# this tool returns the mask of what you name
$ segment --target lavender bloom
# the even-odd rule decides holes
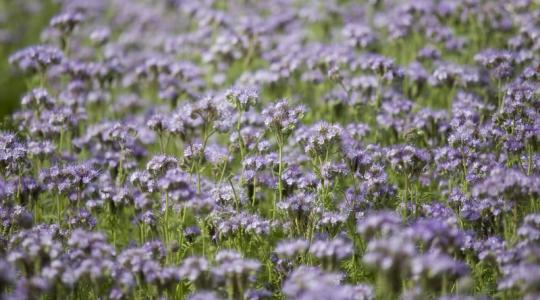
[[[69,35],[74,29],[74,28],[84,20],[84,16],[78,12],[66,12],[57,15],[52,18],[49,25],[54,28],[58,29],[61,33],[65,35]]]
[[[174,169],[178,166],[178,162],[176,158],[169,156],[161,155],[157,155],[152,158],[147,164],[146,169],[150,174],[156,177],[166,174],[170,170]]]
[[[474,244],[474,249],[477,253],[478,259],[483,260],[493,260],[499,263],[502,263],[504,258],[507,254],[506,249],[506,244],[504,240],[498,237],[492,236],[494,237],[490,237],[486,240],[479,241]]]
[[[434,70],[430,77],[428,81],[432,86],[453,86],[458,84],[461,77],[464,71],[461,67],[453,64],[441,64]]]
[[[251,107],[256,105],[258,101],[259,95],[257,91],[253,89],[234,88],[227,91],[225,96],[228,101],[242,111],[247,111]]]
[[[317,223],[316,227],[323,229],[327,232],[333,235],[337,234],[337,233],[341,227],[347,220],[347,215],[342,213],[328,212],[324,212],[321,217]]]
[[[536,214],[530,214],[525,217],[522,225],[517,232],[519,236],[529,243],[536,243],[540,241],[540,215]]]
[[[218,204],[222,206],[230,206],[232,207],[235,201],[239,201],[243,203],[247,201],[247,197],[243,192],[239,195],[235,193],[237,189],[230,185],[222,184],[213,188],[210,193],[214,201]]]
[[[7,287],[12,285],[16,282],[15,271],[12,265],[4,259],[1,259],[0,262],[0,285],[4,287]]]
[[[155,213],[153,211],[147,210],[148,211],[144,211],[139,214],[135,216],[134,223],[138,223],[147,225],[151,227],[155,227],[157,223],[157,217]]]
[[[326,273],[317,267],[301,266],[293,271],[285,282],[282,289],[285,295],[291,298],[297,298],[305,293],[309,293],[315,291],[320,291],[325,288],[339,285],[343,275],[336,273]]]
[[[486,49],[479,53],[474,56],[475,61],[481,65],[488,68],[493,68],[503,63],[510,63],[513,59],[511,52],[492,49]]]
[[[37,88],[24,95],[21,101],[22,106],[38,110],[48,109],[52,109],[55,105],[55,101],[49,94],[47,90],[41,88]]]
[[[419,174],[429,162],[430,156],[428,152],[424,150],[415,148],[413,146],[406,145],[402,146],[397,146],[392,148],[387,152],[387,156],[389,160],[392,167],[398,172],[402,172],[408,176],[418,176]]]
[[[316,176],[312,173],[306,170],[306,171],[301,169],[300,165],[296,164],[289,164],[282,174],[283,183],[285,187],[291,190],[298,189],[302,190],[306,190],[307,188],[314,187],[316,183]]]
[[[352,47],[366,48],[373,45],[377,40],[376,36],[369,27],[357,24],[348,24],[342,29],[342,33],[348,44]]]
[[[454,224],[457,222],[457,218],[453,210],[449,207],[442,203],[438,202],[434,202],[427,204],[423,204],[421,208],[423,216],[430,218],[441,220],[447,224]]]
[[[156,113],[150,117],[146,124],[149,128],[155,131],[159,134],[161,134],[166,129],[169,124],[167,121],[166,116],[162,114]]]
[[[444,284],[443,280],[447,280],[452,281],[468,274],[468,269],[465,263],[457,261],[446,255],[435,252],[429,252],[413,258],[411,262],[412,273],[416,280],[425,279],[428,281],[427,288],[438,290],[440,285]]]
[[[272,105],[265,108],[262,112],[264,119],[264,123],[266,127],[275,132],[280,136],[286,137],[293,131],[298,123],[305,113],[305,109],[303,106],[291,107],[286,100],[281,100]]]
[[[349,136],[355,139],[362,139],[368,135],[371,131],[369,125],[362,123],[350,123],[345,126],[345,131],[344,129],[342,133],[342,137],[345,135]]]
[[[134,248],[126,249],[119,254],[117,258],[118,262],[121,266],[146,283],[151,284],[162,284],[164,279],[167,280],[177,281],[180,279],[161,266],[161,262],[164,261],[166,254],[163,244],[158,241],[155,242],[149,242],[138,248]],[[164,275],[170,278],[165,278]],[[174,275],[171,278],[170,275]]]
[[[33,73],[42,72],[46,71],[51,66],[60,64],[63,61],[64,57],[60,50],[52,46],[42,45],[32,46],[19,51],[10,56],[9,59],[10,64],[17,66],[21,71]]]
[[[369,240],[378,235],[387,236],[399,230],[401,226],[402,222],[400,216],[392,212],[378,212],[380,213],[370,214],[364,218],[359,220],[357,228],[358,232],[362,235],[368,240]]]
[[[195,238],[196,238],[201,235],[201,229],[197,226],[189,226],[183,230],[184,236],[188,242],[193,242]]]
[[[27,149],[23,143],[12,133],[2,133],[0,136],[0,167],[2,167],[1,171],[4,175],[19,174],[22,170],[26,169],[29,164],[27,153],[28,155]]]
[[[296,140],[304,146],[304,151],[312,157],[323,157],[328,155],[334,145],[340,142],[340,136],[342,132],[342,128],[338,125],[333,125],[322,121],[305,130],[299,130]]]
[[[340,262],[352,255],[353,251],[353,246],[351,243],[340,238],[335,239],[326,241],[322,240],[315,241],[310,247],[309,251],[312,255],[321,260],[324,268],[331,270],[337,267],[339,262]]]
[[[95,227],[97,223],[96,219],[87,211],[83,209],[83,210],[78,211],[75,215],[68,219],[68,224],[73,227],[76,228],[81,228],[90,230],[95,228]]]
[[[412,237],[422,242],[426,249],[433,249],[442,252],[452,253],[462,247],[464,240],[464,236],[463,232],[453,224],[448,224],[438,219],[421,219],[409,227],[407,233]]]
[[[49,141],[30,141],[28,144],[28,153],[33,157],[35,157],[41,160],[43,160],[47,158],[49,158],[54,154],[56,150],[56,146],[53,142]]]
[[[249,259],[243,259],[240,254],[230,250],[222,250],[216,254],[216,261],[219,265],[211,269],[213,274],[220,279],[223,278],[225,281],[230,294],[231,295],[243,295],[244,289],[249,283],[251,275],[255,274],[261,265],[257,260]]]
[[[175,168],[167,171],[165,175],[159,180],[159,185],[161,189],[165,192],[168,197],[177,202],[184,202],[190,200],[195,194],[195,192],[191,185],[191,181],[189,178],[188,174],[184,172],[177,168]]]
[[[394,291],[399,290],[400,278],[406,275],[411,265],[411,259],[416,256],[416,248],[410,239],[405,237],[402,235],[394,235],[384,239],[376,239],[372,240],[368,243],[366,253],[364,254],[363,261],[368,265],[375,268],[387,277],[388,282]]]
[[[107,43],[110,38],[111,34],[111,30],[110,29],[106,27],[101,27],[103,28],[99,28],[92,31],[89,36],[92,42],[96,45],[102,46]]]
[[[388,181],[388,176],[381,165],[373,164],[366,173],[363,177],[366,181],[360,185],[360,189],[366,191],[366,198],[371,201],[375,201],[383,203],[395,194],[395,190],[394,186],[390,185]]]
[[[311,194],[301,193],[296,194],[285,198],[282,202],[278,202],[277,207],[287,212],[291,218],[293,218],[301,226],[307,222],[310,215],[314,212],[315,202],[315,196]]]
[[[205,160],[209,163],[214,166],[219,166],[225,164],[233,159],[227,148],[221,146],[217,144],[209,144],[205,149]]]
[[[245,157],[242,163],[246,179],[249,181],[256,177],[256,174],[259,173],[265,169],[271,169],[278,164],[277,158],[273,153],[268,155],[257,155],[249,156]]]
[[[281,241],[276,247],[274,251],[278,256],[291,259],[299,255],[303,255],[309,247],[309,243],[304,240],[289,240],[287,241]]]
[[[0,208],[0,218],[1,222],[0,226],[6,230],[13,229],[11,228],[29,229],[33,226],[34,218],[30,212],[20,205],[16,205],[12,207],[2,205]]]
[[[58,166],[54,166],[48,169],[41,170],[40,175],[40,180],[48,190],[69,195],[70,199],[78,202],[82,200],[83,192],[92,182],[98,178],[100,172],[93,167],[90,163],[82,163],[84,164],[70,165],[60,168]]]
[[[383,103],[381,113],[377,117],[377,122],[379,126],[390,129],[394,131],[399,134],[403,134],[405,130],[406,126],[406,117],[410,112],[412,108],[412,103],[407,100],[391,100]]]
[[[112,274],[115,267],[114,257],[116,254],[114,249],[111,245],[107,244],[105,237],[101,234],[92,232],[88,232],[81,229],[76,229],[69,238],[68,245],[72,248],[68,255],[70,264],[69,268],[62,273],[62,281],[69,286],[73,286],[86,278],[90,278],[95,282],[108,279]]]
[[[374,293],[372,288],[367,285],[360,285],[354,286],[340,283],[343,275],[336,273],[326,273],[316,267],[300,266],[289,275],[283,286],[283,292],[289,299],[338,299],[342,300],[351,299],[374,299]]]
[[[270,291],[263,289],[261,290],[249,290],[244,293],[244,298],[247,300],[267,300],[272,299],[272,294]]]
[[[8,247],[10,250],[7,260],[13,263],[20,263],[28,270],[33,267],[34,264],[38,263],[44,267],[60,256],[62,252],[62,245],[58,238],[58,228],[54,227],[41,226],[22,231],[11,237]]]
[[[503,168],[505,167],[498,167],[491,170],[486,178],[473,187],[473,195],[483,197],[502,197],[509,200],[518,201],[525,199],[531,194],[540,194],[538,188],[540,185],[540,179],[535,176],[527,176],[518,170]]]
[[[429,138],[437,139],[440,135],[444,135],[449,129],[449,117],[445,111],[434,111],[430,109],[423,109],[416,113],[409,126],[416,130],[420,130]]]
[[[370,71],[380,76],[381,77],[390,81],[395,77],[401,77],[401,71],[395,64],[394,59],[375,54],[369,54],[362,57],[361,56],[359,65],[360,69]]]
[[[438,60],[441,56],[441,55],[440,51],[436,48],[434,46],[428,45],[418,51],[417,58],[422,61],[429,60]]]
[[[208,286],[209,282],[209,271],[210,267],[208,261],[201,257],[187,257],[182,263],[178,271],[181,277],[187,279],[199,288],[204,288]]]
[[[421,64],[417,62],[412,62],[405,71],[405,75],[411,82],[415,84],[417,89],[418,89],[417,92],[420,92],[420,90],[423,86],[425,82],[426,83],[429,76],[427,72]]]
[[[188,300],[221,300],[224,298],[219,297],[216,292],[208,291],[201,291],[189,295]]]
[[[271,222],[256,215],[243,212],[232,216],[227,213],[225,213],[218,215],[215,221],[217,226],[216,227],[216,233],[219,238],[226,238],[232,235],[242,232],[248,234],[265,236],[270,234],[271,228]]]
[[[130,176],[129,180],[132,184],[140,189],[145,192],[153,192],[157,190],[157,180],[156,180],[151,176],[149,172],[145,171],[134,171]]]
[[[510,266],[503,271],[503,279],[499,282],[498,287],[499,290],[506,290],[512,288],[517,288],[522,291],[526,298],[530,295],[530,299],[534,299],[540,292],[538,288],[540,280],[539,264],[533,264],[523,263],[515,266],[513,265]]]

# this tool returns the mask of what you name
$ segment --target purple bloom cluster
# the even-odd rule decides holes
[[[522,299],[540,298],[540,60],[537,56],[540,45],[540,4],[534,1],[421,0],[227,1],[57,0],[56,10],[41,34],[40,43],[14,52],[7,60],[14,72],[22,73],[27,84],[16,111],[0,127],[0,299],[344,299]]]

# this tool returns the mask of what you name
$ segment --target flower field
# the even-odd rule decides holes
[[[11,80],[24,89],[17,108],[0,127],[0,300],[65,299],[241,299],[357,300],[380,299],[540,299],[540,2],[532,0],[268,0],[56,0],[54,14],[40,30],[39,42],[14,50],[0,65],[9,64]],[[36,21],[51,13],[29,3]],[[0,40],[10,40],[18,34],[0,29]]]

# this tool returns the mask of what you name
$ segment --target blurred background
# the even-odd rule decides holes
[[[7,116],[17,109],[21,95],[25,92],[26,86],[26,79],[13,71],[8,62],[9,56],[17,50],[33,44],[39,43],[41,31],[48,23],[50,19],[58,9],[58,5],[52,0],[0,0],[0,120],[3,120]]]

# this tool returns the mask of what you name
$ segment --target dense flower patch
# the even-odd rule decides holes
[[[0,299],[351,299],[540,299],[540,21],[540,5],[533,0],[497,1],[467,0],[293,1],[65,0],[42,34],[42,43],[18,51],[8,58],[14,71],[26,74],[28,91],[20,100],[21,106],[0,133]]]

